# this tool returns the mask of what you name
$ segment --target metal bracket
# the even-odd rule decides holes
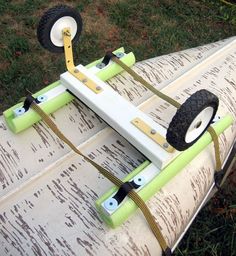
[[[70,73],[86,86],[90,89],[95,93],[97,94],[101,92],[102,92],[102,88],[89,78],[83,73],[77,69],[76,68],[74,64],[73,54],[72,45],[70,28],[64,28],[62,34],[63,32],[63,37],[65,56],[66,66],[69,73]]]
[[[134,188],[135,192],[139,192],[141,190],[146,186],[156,177],[160,174],[161,170],[157,168],[152,162],[145,167],[138,173],[131,178],[125,181],[131,183]],[[108,216],[110,216],[128,200],[130,200],[126,197],[120,199],[123,199],[121,200],[117,198],[118,189],[117,188],[114,192],[101,203],[103,213]]]
[[[156,142],[159,145],[166,151],[170,153],[174,152],[175,149],[167,142],[165,138],[161,135],[154,129],[145,122],[139,118],[136,118],[132,120],[131,123],[136,127],[150,138]]]

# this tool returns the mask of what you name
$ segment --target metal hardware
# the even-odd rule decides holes
[[[211,124],[213,124],[217,122],[221,119],[221,117],[216,115],[212,121]]]
[[[63,31],[63,33],[65,36],[69,36],[70,38],[71,34],[69,29],[65,29],[67,30]]]
[[[152,163],[150,164],[149,164],[141,170],[138,174],[128,180],[137,188],[133,189],[137,192],[139,191],[150,183],[156,176],[160,174],[161,171]],[[101,203],[104,213],[108,216],[110,216],[120,207],[128,200],[126,196],[121,202],[118,201],[116,197],[118,191],[117,189],[114,193]]]
[[[169,146],[169,144],[168,143],[164,143],[163,146],[164,148],[168,148]]]
[[[38,102],[41,102],[39,103],[44,102],[47,100],[47,96],[45,95],[41,95],[37,97]]]
[[[119,52],[115,54],[118,58],[122,58],[124,55],[124,53],[123,52]]]
[[[143,186],[146,182],[144,177],[142,176],[136,176],[133,180],[135,184],[139,186]]]
[[[15,117],[23,115],[25,113],[25,109],[22,107],[18,107],[20,108],[15,108],[17,109],[13,110],[14,114]]]
[[[107,61],[109,62],[101,62],[96,65],[97,68],[102,69],[104,68],[109,64],[110,60]],[[117,52],[115,55],[116,57],[120,59],[121,58],[125,56],[125,53],[121,52]]]
[[[150,127],[149,125],[139,118],[136,118],[132,120],[131,123],[136,127],[150,138],[160,145],[164,150],[170,153],[173,153],[175,149],[167,143],[166,139],[155,130]]]
[[[100,87],[98,91],[97,87],[98,87],[96,83],[89,78],[84,74],[82,73],[75,67],[74,62],[73,56],[72,45],[71,37],[70,28],[64,28],[62,34],[63,34],[63,38],[65,55],[66,64],[68,72],[70,73],[95,93],[99,93],[102,92],[102,88]]]
[[[102,69],[106,66],[105,64],[101,62],[102,63],[98,63],[96,66],[97,68]]]
[[[150,131],[152,135],[156,134],[156,130],[154,129],[153,129]]]
[[[116,199],[112,198],[107,199],[104,203],[104,207],[109,211],[113,211],[118,207],[118,203]]]

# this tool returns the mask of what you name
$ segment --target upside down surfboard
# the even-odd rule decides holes
[[[161,249],[139,209],[121,225],[114,229],[107,226],[99,215],[95,205],[96,200],[114,186],[96,171],[95,168],[74,153],[42,122],[35,124],[30,128],[18,134],[12,133],[6,124],[5,119],[0,117],[0,156],[1,186],[0,239],[1,243],[0,254],[7,255],[161,255]],[[133,69],[158,88],[181,103],[190,95],[200,89],[205,88],[211,91],[219,97],[220,104],[217,116],[221,119],[229,114],[236,120],[236,38],[234,37],[223,41],[143,61],[136,64]],[[200,153],[180,172],[155,194],[147,203],[151,211],[159,225],[167,242],[174,249],[207,197],[214,184],[214,172],[215,164],[213,144],[212,143]],[[118,177],[123,179],[138,166],[147,159],[114,130],[106,125],[99,117],[78,100],[74,100],[53,114],[52,118],[65,135],[70,138],[81,151],[95,161],[108,169]],[[145,89],[125,72],[107,81],[109,85],[121,95],[164,127],[168,126],[175,111],[174,108]],[[219,137],[222,161],[226,160],[235,142],[236,135],[235,120]]]

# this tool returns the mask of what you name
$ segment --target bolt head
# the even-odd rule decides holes
[[[163,146],[164,148],[168,148],[169,146],[169,144],[168,143],[164,143]]]
[[[69,30],[66,30],[64,33],[64,35],[69,36],[71,36],[71,34]]]
[[[123,52],[119,52],[115,54],[118,58],[122,58],[124,55],[124,53]]]
[[[86,78],[82,80],[82,83],[86,83],[88,80]]]
[[[97,86],[96,89],[96,90],[100,91],[102,89],[101,86]]]
[[[105,67],[106,65],[105,64],[101,62],[102,63],[98,63],[96,66],[97,68],[101,69]]]
[[[151,129],[150,133],[153,135],[155,135],[156,134],[156,130],[155,129]]]
[[[79,73],[79,71],[80,70],[76,69],[75,68],[74,73]]]

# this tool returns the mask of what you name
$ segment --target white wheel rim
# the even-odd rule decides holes
[[[71,32],[71,36],[72,40],[75,36],[77,31],[77,24],[74,18],[73,18],[69,16],[64,16],[56,21],[51,30],[50,35],[51,42],[56,46],[58,47],[62,47],[64,45],[63,40],[62,32],[64,28],[70,28]]]
[[[185,138],[186,143],[190,143],[199,137],[204,130],[205,130],[211,119],[214,111],[214,108],[212,107],[207,107],[198,114],[191,124],[186,133]]]

